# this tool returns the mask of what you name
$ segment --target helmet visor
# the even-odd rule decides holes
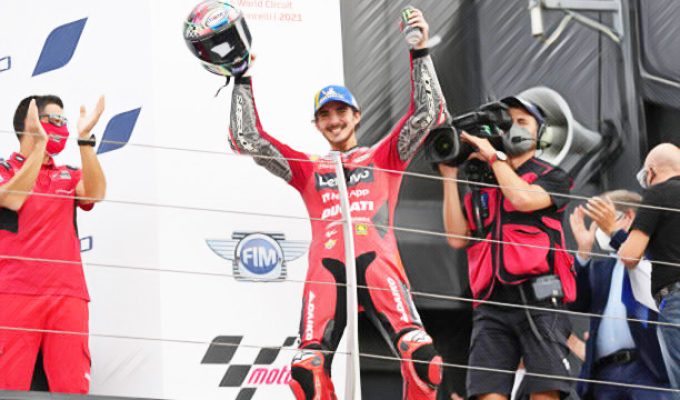
[[[209,63],[221,65],[224,64],[230,65],[241,61],[247,58],[250,50],[251,36],[247,26],[242,16],[232,23],[225,26],[220,30],[211,35],[187,40],[187,44],[190,50],[201,60]]]

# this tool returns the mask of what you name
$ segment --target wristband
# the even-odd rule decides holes
[[[92,134],[89,138],[85,139],[79,138],[77,142],[79,146],[88,146],[95,147],[96,145],[96,138],[94,134]]]
[[[498,156],[495,152],[489,159],[488,162],[489,166],[492,166],[497,160],[498,162]]]
[[[502,161],[504,162],[508,160],[508,158],[506,154],[501,151],[495,151],[488,161],[489,166],[492,167],[495,162],[498,161]]]
[[[419,49],[415,49],[411,50],[411,54],[413,59],[421,58],[426,56],[429,55],[429,48],[425,47],[426,48]]]
[[[628,237],[628,233],[624,230],[623,229],[619,229],[611,236],[610,245],[613,248],[618,251],[619,250],[621,245],[625,242]]]
[[[234,79],[235,84],[243,84],[250,85],[252,81],[250,76],[239,76]]]

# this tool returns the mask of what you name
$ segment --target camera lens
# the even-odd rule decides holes
[[[439,135],[434,142],[434,148],[438,156],[444,158],[450,155],[453,150],[454,144],[451,137],[447,135]]]

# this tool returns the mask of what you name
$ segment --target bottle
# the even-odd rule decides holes
[[[415,7],[409,5],[401,10],[401,17],[402,33],[404,34],[406,41],[409,45],[411,47],[415,46],[422,38],[423,34],[421,29],[408,25],[408,22]]]

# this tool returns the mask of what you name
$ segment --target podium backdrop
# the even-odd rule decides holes
[[[112,2],[77,0],[58,2],[8,0],[0,4],[0,148],[4,158],[19,148],[11,123],[17,102],[31,94],[59,94],[64,101],[71,134],[74,139],[80,103],[93,108],[99,95],[106,94],[107,108],[95,131],[97,138],[117,142],[99,145],[98,152],[108,180],[107,200],[88,213],[79,212],[78,220],[91,302],[92,395],[185,399],[235,399],[241,391],[255,399],[287,398],[290,392],[286,384],[298,326],[310,231],[305,209],[296,191],[258,166],[249,158],[233,155],[228,146],[227,134],[231,87],[214,96],[225,80],[204,70],[187,49],[182,37],[183,20],[198,1],[123,0]],[[254,86],[263,125],[274,135],[297,149],[314,153],[326,152],[327,145],[311,124],[314,92],[328,83],[344,83],[339,4],[337,0],[239,0],[234,3],[245,12],[259,59],[254,71]],[[79,152],[73,139],[57,162],[79,165]],[[241,238],[242,253],[254,255],[234,274],[233,250]],[[239,281],[249,271],[271,278],[272,282]],[[208,239],[232,249],[225,259],[208,245]],[[344,357],[337,356],[333,376],[343,383]],[[271,241],[261,242],[246,235],[253,232],[275,233]],[[145,145],[206,150],[213,153],[159,149]],[[256,216],[248,213],[276,214],[302,217],[297,219]],[[261,351],[260,346],[283,346],[287,349]]]

